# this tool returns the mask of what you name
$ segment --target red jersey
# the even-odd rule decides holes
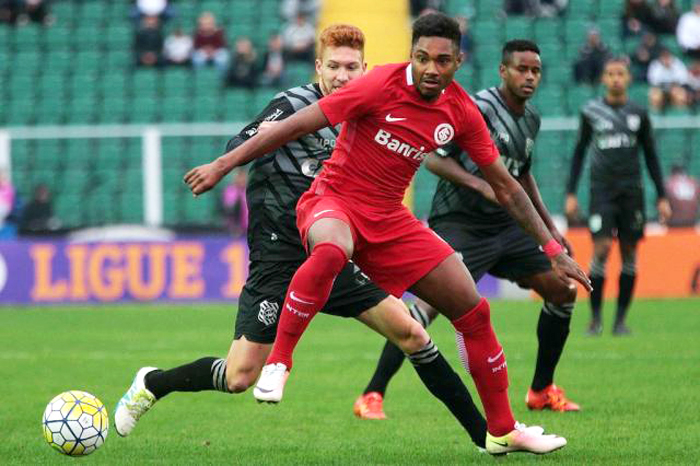
[[[410,63],[380,65],[364,76],[352,81],[341,89],[319,101],[319,106],[332,126],[344,122],[331,158],[325,162],[323,170],[309,190],[318,195],[335,194],[362,205],[379,209],[393,209],[400,206],[406,189],[419,166],[429,152],[453,140],[481,167],[497,161],[499,155],[477,106],[459,84],[453,81],[435,101],[426,101],[420,95],[413,82]]]

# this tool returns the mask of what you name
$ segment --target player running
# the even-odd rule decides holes
[[[665,223],[671,215],[670,205],[665,195],[662,173],[656,152],[651,122],[647,111],[628,99],[627,89],[631,79],[627,63],[622,59],[612,59],[607,62],[602,75],[602,81],[607,93],[603,98],[591,100],[582,108],[579,137],[574,153],[568,185],[565,211],[569,219],[578,215],[578,206],[576,192],[586,150],[593,142],[590,175],[590,207],[589,228],[592,234],[594,247],[593,257],[590,266],[590,277],[593,287],[590,298],[592,317],[587,333],[594,336],[602,333],[601,313],[606,263],[614,235],[619,239],[622,265],[619,281],[619,290],[613,335],[625,335],[631,333],[625,321],[628,308],[631,302],[636,276],[636,252],[638,241],[643,237],[645,218],[643,183],[638,155],[640,145],[643,149],[646,165],[657,192],[657,206],[660,222]]]
[[[296,226],[295,205],[321,168],[322,162],[329,157],[339,128],[329,126],[290,142],[256,161],[250,170],[247,193],[250,215],[248,238],[251,261],[249,275],[240,297],[234,337],[227,359],[208,357],[168,370],[146,367],[139,370],[130,388],[119,402],[115,411],[115,428],[121,436],[129,435],[142,415],[150,409],[156,401],[173,392],[192,392],[214,390],[229,393],[243,393],[255,382],[271,349],[275,336],[278,316],[289,282],[305,256]],[[477,446],[485,447],[486,422],[474,404],[465,386],[421,327],[411,318],[402,302],[376,286],[354,264],[345,262],[323,311],[339,316],[356,318],[397,343],[408,355],[421,379],[433,395],[443,402],[467,431]],[[364,36],[357,27],[335,24],[322,32],[316,66],[319,82],[294,88],[278,94],[255,120],[228,143],[227,149],[232,150],[264,129],[263,125],[285,119],[362,75],[365,69],[363,60]]]
[[[209,164],[194,168],[184,178],[195,195],[211,189],[230,169],[248,162],[285,142],[331,124],[344,123],[333,154],[297,206],[297,225],[310,255],[294,276],[287,292],[274,346],[253,393],[258,400],[276,402],[282,399],[283,388],[292,365],[292,351],[313,316],[324,306],[336,278],[351,257],[378,285],[397,297],[408,289],[441,311],[451,320],[457,332],[459,351],[474,380],[486,413],[488,427],[486,450],[493,454],[521,451],[545,453],[564,447],[566,439],[515,423],[507,396],[508,379],[505,357],[491,325],[488,302],[479,295],[470,274],[450,246],[415,218],[402,203],[403,194],[426,154],[454,139],[480,167],[501,202],[543,246],[561,279],[574,278],[589,288],[588,279],[548,231],[520,185],[507,173],[476,106],[453,78],[460,63],[459,45],[460,35],[458,24],[443,14],[427,14],[414,23],[411,62],[382,66],[271,128],[264,137],[253,139]]]
[[[568,335],[577,288],[568,286],[553,270],[550,262],[537,244],[498,203],[494,190],[484,179],[478,166],[453,143],[428,156],[426,167],[441,178],[432,202],[428,225],[457,251],[476,282],[487,273],[516,282],[521,287],[534,289],[545,301],[540,314],[537,331],[539,345],[534,377],[526,396],[527,406],[531,409],[550,409],[556,411],[579,411],[579,406],[566,398],[562,390],[553,383],[553,375]],[[533,147],[540,125],[540,117],[528,101],[534,94],[540,82],[542,65],[538,45],[526,40],[511,40],[504,45],[499,70],[502,85],[477,92],[474,99],[500,152],[502,161],[510,173],[524,188],[552,236],[569,250],[569,244],[557,229],[542,200],[531,169]],[[388,341],[383,350],[376,370],[364,393],[355,403],[354,412],[358,417],[368,419],[384,419],[382,400],[388,383],[403,362],[403,352]],[[428,325],[439,313],[420,299],[411,309],[411,314],[423,325]]]

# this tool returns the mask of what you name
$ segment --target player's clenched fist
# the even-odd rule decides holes
[[[195,196],[210,190],[224,177],[226,173],[219,165],[216,161],[210,163],[198,166],[189,171],[184,177],[184,181]]]

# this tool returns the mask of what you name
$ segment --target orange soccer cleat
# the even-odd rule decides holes
[[[539,410],[550,409],[557,412],[580,411],[579,405],[566,398],[563,390],[554,384],[552,384],[540,391],[533,391],[530,387],[526,397],[526,403],[529,409],[534,410]]]
[[[383,411],[383,397],[381,393],[377,392],[370,392],[360,396],[354,403],[353,409],[355,416],[361,419],[378,420],[386,419],[386,415]]]

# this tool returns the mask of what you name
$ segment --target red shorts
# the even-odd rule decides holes
[[[354,253],[352,259],[375,283],[389,293],[400,298],[406,290],[427,274],[455,251],[434,232],[424,225],[406,208],[402,206],[392,211],[373,211],[365,206],[354,205],[336,196],[317,195],[309,191],[302,196],[297,205],[297,226],[301,234],[302,243],[306,248],[308,231],[315,221],[324,218],[335,218],[349,224],[354,240]]]

